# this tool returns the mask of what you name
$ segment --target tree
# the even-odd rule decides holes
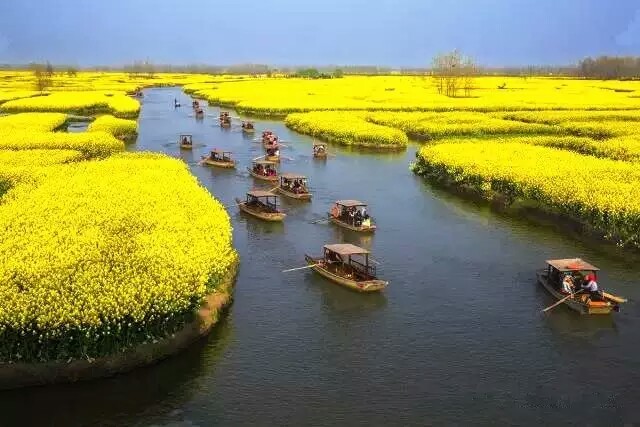
[[[474,81],[477,74],[477,65],[468,57],[463,60],[461,71],[462,77],[462,84],[464,91],[466,97],[471,97],[474,86]]]
[[[344,75],[344,73],[342,69],[337,68],[337,69],[334,70],[333,75],[334,78],[342,78]]]
[[[47,89],[52,83],[51,79],[51,75],[48,73],[47,66],[42,64],[33,63],[30,67],[33,71],[35,82],[35,86],[36,90],[41,92]]]
[[[461,87],[465,92],[465,96],[471,96],[471,91],[473,87],[473,81],[474,77],[477,73],[477,67],[471,58],[465,57],[456,49],[448,53],[439,54],[434,57],[432,63],[432,74],[435,80],[438,93],[451,97],[456,97]]]
[[[69,78],[70,77],[76,77],[77,75],[77,69],[73,67],[68,67],[66,72]]]
[[[54,74],[54,69],[52,65],[48,60],[46,63],[46,69],[45,71],[48,77],[52,77]]]

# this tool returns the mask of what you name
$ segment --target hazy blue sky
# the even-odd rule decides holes
[[[561,64],[574,62],[588,55],[611,54],[640,54],[640,0],[282,0],[38,0],[0,0],[0,63],[43,61],[81,65],[121,64],[147,58],[156,63],[208,63],[212,64],[263,63],[284,65],[307,64],[373,64],[399,66],[424,66],[436,52],[458,48],[485,65]]]

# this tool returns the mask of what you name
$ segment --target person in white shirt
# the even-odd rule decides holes
[[[571,275],[572,274],[567,273],[564,277],[561,286],[561,291],[566,294],[572,294],[574,290],[574,286],[573,279]]]

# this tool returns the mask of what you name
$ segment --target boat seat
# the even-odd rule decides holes
[[[604,307],[608,306],[608,302],[604,301],[589,301],[589,307]]]

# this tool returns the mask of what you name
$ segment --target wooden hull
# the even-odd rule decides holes
[[[278,179],[279,179],[277,175],[273,176],[266,176],[255,173],[252,169],[248,168],[247,169],[251,176],[252,176],[256,179],[272,182],[278,181]]]
[[[228,128],[231,127],[231,123],[229,122],[220,122],[220,126],[224,128]]]
[[[264,212],[259,210],[253,209],[245,204],[247,203],[236,198],[236,201],[240,210],[246,213],[255,217],[266,221],[275,222],[279,222],[283,221],[286,216],[286,214],[279,212]]]
[[[313,156],[314,158],[319,159],[325,159],[327,158],[327,154],[326,152],[321,154],[319,153],[315,153]]]
[[[324,277],[337,284],[358,292],[378,292],[383,290],[388,284],[388,282],[377,279],[362,281],[357,281],[333,273],[325,268],[321,265],[315,265],[312,269]],[[321,259],[315,259],[309,255],[305,255],[305,259],[308,265],[318,264]]]
[[[193,145],[191,144],[180,144],[180,148],[183,149],[192,149]]]
[[[276,191],[284,196],[294,199],[301,200],[311,200],[313,194],[309,193],[302,193],[300,194],[291,192],[286,190],[281,187],[277,187]]]
[[[329,222],[350,230],[358,232],[374,232],[376,229],[376,225],[372,225],[367,227],[360,226],[356,226],[352,225],[333,217],[329,214],[328,215]]]
[[[251,134],[255,133],[255,129],[252,129],[242,128],[242,131],[245,133]]]
[[[263,158],[267,161],[277,162],[280,162],[280,156],[270,156],[268,155]]]
[[[604,296],[606,300],[605,304],[591,303],[586,301],[586,296],[581,293],[572,298],[567,299],[563,303],[573,310],[583,314],[611,314],[612,311],[619,311],[619,307],[617,303],[608,298],[606,292]],[[537,280],[553,297],[559,300],[567,296],[555,288],[548,280],[546,272],[542,271],[537,271]]]
[[[236,165],[235,162],[229,162],[217,161],[205,158],[203,161],[204,164],[216,167],[225,168],[235,168]]]

